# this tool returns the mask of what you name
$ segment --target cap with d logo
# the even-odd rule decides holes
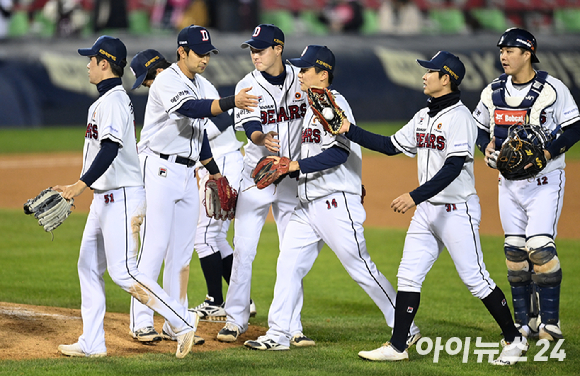
[[[211,44],[211,38],[209,32],[206,28],[199,26],[194,25],[190,25],[190,26],[183,28],[178,35],[177,41],[179,46],[183,46],[188,47],[192,50],[199,55],[205,55],[213,51],[216,55],[219,51]]]
[[[256,49],[260,50],[265,49],[272,46],[279,45],[284,46],[284,34],[281,29],[276,26],[272,24],[260,24],[255,28],[251,39],[244,42],[241,46],[242,48],[246,48],[250,46]]]

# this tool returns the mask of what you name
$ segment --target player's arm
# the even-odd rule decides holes
[[[444,189],[454,180],[458,177],[461,172],[463,164],[465,163],[466,156],[451,156],[446,159],[442,168],[430,179],[422,185],[410,192],[402,195],[395,199],[391,204],[391,208],[396,212],[405,213],[406,211],[436,195]]]
[[[77,182],[71,185],[65,186],[57,186],[53,187],[58,191],[62,191],[62,195],[66,200],[80,195],[86,188],[91,186],[98,178],[104,174],[118,154],[118,152],[120,145],[116,142],[109,139],[103,139],[101,142],[101,147],[93,162],[89,168]]]
[[[347,161],[349,155],[349,151],[336,145],[335,145],[314,156],[302,159],[299,161],[291,161],[289,167],[289,172],[300,171],[303,173],[310,173],[335,167],[344,163]]]
[[[204,134],[202,142],[202,147],[201,147],[199,159],[202,164],[208,171],[210,175],[208,179],[213,180],[220,178],[222,176],[218,167],[213,157],[207,133],[204,129]]]
[[[258,146],[265,146],[270,152],[277,153],[279,150],[279,140],[274,137],[278,135],[278,132],[271,131],[267,133],[263,133],[263,129],[261,123],[255,120],[251,120],[243,124],[244,130],[248,139]]]
[[[344,133],[348,139],[362,146],[371,150],[377,151],[390,156],[401,153],[401,151],[396,148],[393,143],[390,136],[385,136],[373,133],[358,127],[345,118],[339,133]]]
[[[211,107],[211,112],[213,116],[215,116],[234,108],[235,107],[246,110],[253,111],[253,108],[257,106],[258,102],[258,97],[247,93],[253,88],[251,87],[239,90],[238,94],[222,98],[218,100],[213,100]]]
[[[580,140],[580,120],[563,128],[563,133],[555,140],[554,140],[544,152],[547,160],[554,158],[570,149],[570,148]]]

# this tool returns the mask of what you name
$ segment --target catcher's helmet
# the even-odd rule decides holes
[[[532,63],[539,63],[539,60],[536,55],[537,45],[536,39],[531,33],[526,30],[514,27],[506,30],[502,35],[499,40],[497,44],[498,47],[518,47],[522,48],[531,52],[532,57],[531,59]]]

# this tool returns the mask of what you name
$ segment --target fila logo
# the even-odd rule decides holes
[[[407,309],[407,313],[412,313],[414,309],[412,308],[414,307],[408,306]]]
[[[161,177],[165,177],[163,178],[167,177],[167,169],[165,168],[159,168],[159,170],[158,175]]]
[[[506,299],[504,299],[501,301],[501,305],[504,306],[506,306],[507,302],[506,303]]]
[[[252,36],[255,37],[256,37],[260,34],[261,30],[261,27],[257,26],[259,27],[256,27]]]
[[[202,36],[202,41],[208,41],[209,39],[209,35],[207,31],[208,30],[203,29],[201,30],[200,31],[200,32]]]

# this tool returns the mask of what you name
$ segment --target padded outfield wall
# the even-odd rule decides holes
[[[463,102],[470,108],[474,108],[485,85],[501,73],[496,44],[499,36],[494,34],[473,35],[388,37],[384,36],[287,36],[284,58],[298,57],[307,44],[326,44],[337,56],[334,87],[344,94],[351,104],[357,121],[408,120],[425,102],[426,98],[421,90],[423,69],[416,64],[415,59],[428,59],[439,50],[447,50],[458,55],[466,65],[467,73],[461,86]],[[0,44],[0,126],[39,126],[83,124],[86,120],[86,111],[97,96],[96,88],[88,82],[86,65],[88,59],[77,54],[77,47],[90,47],[96,38],[71,40],[25,39],[8,41]],[[204,76],[217,86],[222,96],[233,94],[235,84],[246,74],[253,69],[248,50],[241,49],[240,45],[249,35],[212,32],[212,42],[221,52],[217,55],[213,55]],[[538,35],[540,65],[536,68],[547,71],[564,82],[571,90],[576,102],[580,104],[580,38],[576,35]],[[113,33],[127,44],[129,60],[138,51],[149,48],[158,49],[169,61],[175,61],[176,36],[150,36],[143,38]],[[129,92],[135,106],[137,123],[142,124],[148,89],[141,88]],[[128,67],[122,80],[128,91],[135,79]]]

